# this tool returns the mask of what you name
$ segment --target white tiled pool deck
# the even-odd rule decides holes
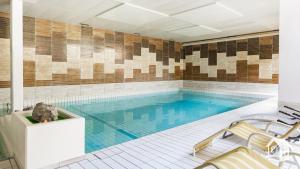
[[[175,169],[179,168],[188,169],[194,168],[200,165],[205,161],[210,159],[241,145],[245,145],[247,143],[234,136],[226,139],[217,139],[213,146],[209,147],[197,154],[197,158],[192,156],[192,147],[198,142],[206,138],[217,131],[227,126],[232,122],[241,119],[242,116],[260,113],[275,113],[277,106],[277,98],[272,98],[267,100],[247,106],[221,114],[204,119],[191,123],[167,130],[153,134],[104,149],[86,155],[80,158],[67,161],[61,163],[60,166],[50,167],[48,168],[71,169],[131,169],[140,168],[145,169],[149,168],[160,169],[166,168]],[[0,166],[4,169],[10,168],[8,162],[0,164]],[[285,165],[284,168],[296,168],[295,166]]]

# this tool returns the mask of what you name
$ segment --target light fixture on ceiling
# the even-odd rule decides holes
[[[102,12],[98,14],[97,13],[97,17],[101,17],[101,15],[121,6],[125,5],[135,8],[139,9],[155,14],[166,17],[169,17],[169,15],[161,12],[157,11],[142,7],[142,6],[137,5],[130,3],[120,0],[114,0],[116,1],[120,3],[120,4],[117,5]]]
[[[216,5],[225,9],[229,11],[238,16],[242,17],[244,15],[238,11],[227,6],[220,2],[215,2]]]
[[[222,32],[223,31],[215,28],[214,28],[204,25],[199,25],[199,27],[209,30],[215,32],[220,33],[218,32]]]

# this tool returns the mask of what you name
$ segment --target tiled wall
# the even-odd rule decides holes
[[[28,87],[33,86],[75,85],[78,84],[90,84],[113,83],[170,80],[178,80],[183,79],[184,60],[181,54],[181,44],[177,42],[147,37],[89,27],[73,25],[41,19],[28,17],[24,17],[24,86]],[[0,13],[0,88],[5,88],[9,87],[10,75],[10,67],[9,60],[10,56],[9,23],[9,15],[5,13]]]
[[[251,38],[225,41],[221,41],[212,43],[206,43],[198,45],[184,46],[186,70],[184,79],[186,80],[207,81],[205,80],[214,81],[245,82],[264,83],[278,83],[278,71],[279,35],[274,35],[262,36]]]

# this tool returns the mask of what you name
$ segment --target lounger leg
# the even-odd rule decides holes
[[[14,169],[11,161],[11,158],[8,159],[11,167],[11,169]]]

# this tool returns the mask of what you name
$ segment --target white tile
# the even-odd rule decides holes
[[[74,163],[67,166],[71,169],[85,169],[82,167],[77,163]]]
[[[111,169],[111,167],[107,165],[107,164],[102,161],[98,159],[96,160],[91,161],[91,163],[95,165],[97,168],[102,169]]]
[[[112,159],[110,158],[106,158],[102,160],[102,161],[112,168],[117,169],[123,169],[124,168],[125,169],[125,167],[121,165]]]

